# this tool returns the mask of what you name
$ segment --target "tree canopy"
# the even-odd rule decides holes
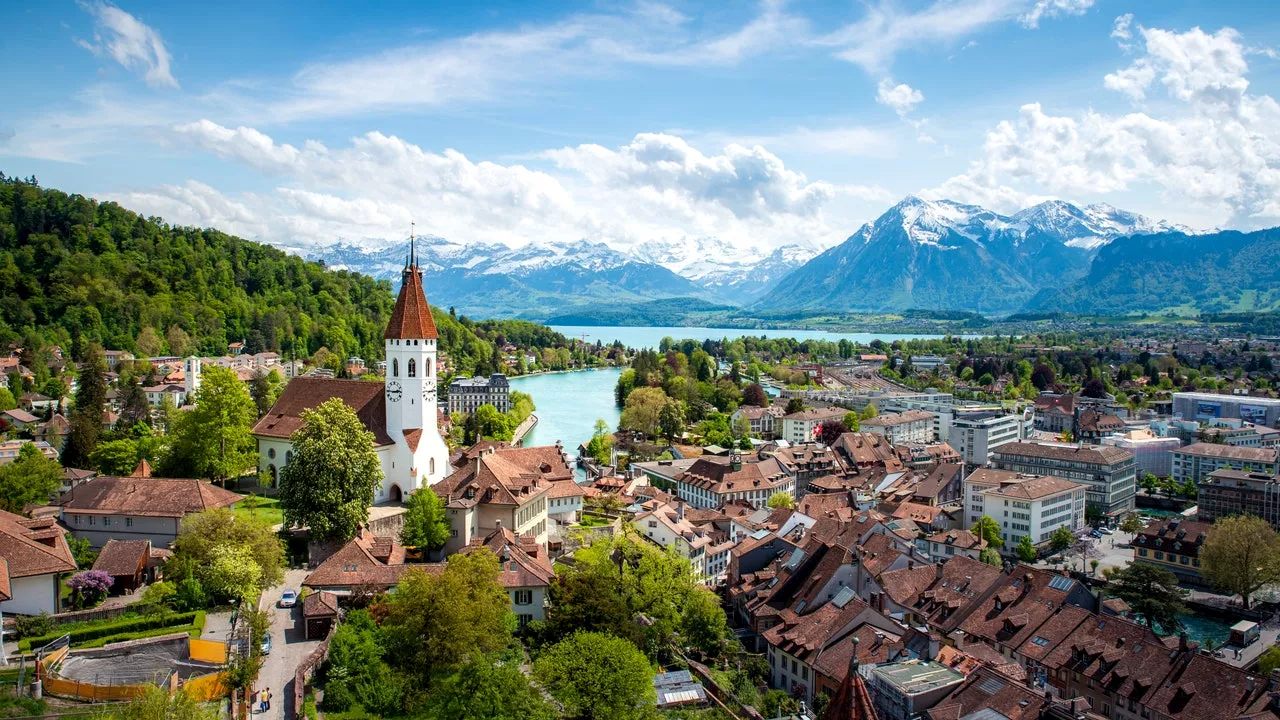
[[[1164,630],[1169,631],[1179,626],[1178,617],[1188,612],[1183,603],[1184,592],[1178,587],[1176,576],[1168,570],[1145,562],[1134,562],[1111,575],[1108,592],[1126,602],[1134,614],[1139,617],[1150,627],[1158,625]]]
[[[443,500],[429,487],[425,486],[410,494],[406,500],[406,511],[400,541],[407,546],[433,550],[443,547],[449,538],[450,528],[446,514]]]
[[[283,510],[286,525],[309,527],[313,537],[344,540],[354,537],[367,518],[374,492],[383,478],[382,468],[374,448],[374,437],[363,425],[354,411],[339,398],[333,398],[310,410],[302,411],[303,426],[292,437],[293,458],[284,468],[280,478],[279,503]]]
[[[21,447],[17,458],[8,464],[0,467],[0,509],[20,515],[27,504],[43,505],[48,503],[61,485],[63,480],[62,468],[56,461],[48,458],[32,443],[24,443]]]
[[[1199,553],[1202,575],[1220,589],[1241,596],[1244,607],[1248,609],[1253,594],[1263,586],[1280,580],[1280,535],[1266,522],[1254,516],[1234,516],[1221,519],[1215,522]]]
[[[577,632],[544,651],[534,664],[534,676],[563,706],[567,717],[588,720],[637,720],[647,717],[654,704],[652,672],[645,655],[625,640],[611,635],[594,632]]]
[[[233,370],[211,365],[202,371],[200,384],[194,395],[194,408],[179,415],[171,448],[163,464],[163,474],[179,477],[199,477],[214,480],[237,478],[253,468],[257,461],[256,444],[251,432],[258,415],[256,406],[245,383],[241,382]]]

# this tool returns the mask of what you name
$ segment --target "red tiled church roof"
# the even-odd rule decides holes
[[[383,339],[436,339],[438,335],[422,283],[422,275],[415,264],[410,264],[404,271],[401,288]]]

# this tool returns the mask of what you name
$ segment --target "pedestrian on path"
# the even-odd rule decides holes
[[[270,709],[272,694],[268,687],[264,692],[264,699],[265,709],[268,710]]]

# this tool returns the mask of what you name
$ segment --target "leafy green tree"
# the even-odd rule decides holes
[[[518,668],[510,664],[498,664],[485,659],[477,659],[466,664],[456,673],[444,679],[427,700],[423,720],[555,720],[558,716],[554,708],[532,684]]]
[[[249,383],[250,394],[259,417],[265,414],[271,407],[274,401],[273,388],[267,374],[260,367],[255,372]]]
[[[1003,547],[1004,541],[1001,535],[999,524],[994,519],[984,514],[973,527],[972,531],[984,540],[985,540],[989,547],[998,549]]]
[[[48,458],[32,443],[24,443],[20,448],[18,456],[13,462],[0,467],[0,508],[12,513],[21,514],[27,504],[46,505],[62,484],[62,468],[57,462]]]
[[[766,503],[769,508],[794,508],[796,504],[793,496],[787,492],[781,491],[777,491],[768,498]]]
[[[1049,540],[1051,549],[1055,552],[1060,552],[1069,548],[1075,541],[1075,537],[1069,528],[1062,526],[1053,531],[1050,535]]]
[[[1254,516],[1245,515],[1223,518],[1215,522],[1199,553],[1202,575],[1219,589],[1241,596],[1244,607],[1249,608],[1253,594],[1266,585],[1280,581],[1280,535],[1266,522]]]
[[[209,566],[201,571],[202,585],[217,598],[224,600],[253,600],[262,588],[262,571],[249,549],[242,546],[218,545],[211,549]]]
[[[660,423],[661,411],[669,400],[660,388],[641,387],[634,390],[627,396],[620,420],[620,425],[625,428],[633,429],[648,435],[654,436],[658,434],[661,428]]]
[[[450,529],[443,500],[429,487],[424,486],[408,496],[401,534],[401,542],[407,546],[433,550],[441,549],[449,539]]]
[[[264,588],[282,582],[285,557],[283,544],[271,526],[262,521],[240,515],[227,508],[216,508],[185,516],[174,543],[173,567],[166,566],[166,576],[179,579],[189,574],[178,569],[182,565],[193,568],[194,573],[199,574],[200,568],[209,567],[213,562],[215,550],[227,547],[245,549],[257,564]]]
[[[1029,536],[1022,536],[1019,541],[1015,549],[1018,558],[1024,562],[1030,563],[1035,561],[1037,557],[1037,551]]]
[[[1120,524],[1120,528],[1123,532],[1130,533],[1136,533],[1141,531],[1145,526],[1144,524],[1136,513],[1129,513]]]
[[[1273,645],[1264,652],[1258,659],[1258,673],[1264,676],[1269,676],[1272,671],[1280,667],[1280,645]]]
[[[608,433],[594,435],[587,443],[587,454],[597,462],[602,465],[608,465],[612,457],[612,449],[616,440],[613,435]]]
[[[706,649],[715,648],[728,637],[728,629],[726,615],[716,594],[704,588],[696,588],[687,597],[682,611],[681,636],[691,646]]]
[[[13,394],[7,387],[0,387],[0,412],[17,408],[17,403]]]
[[[863,421],[877,417],[879,413],[877,406],[873,403],[868,403],[866,407],[864,407],[860,414],[860,417]]]
[[[279,500],[287,526],[309,527],[313,537],[345,540],[355,536],[362,524],[366,522],[374,491],[383,478],[382,467],[373,446],[373,436],[364,426],[354,411],[337,397],[301,414],[305,425],[290,438],[294,455],[281,474]]]
[[[367,610],[360,609],[351,611],[334,632],[325,666],[326,679],[324,705],[326,712],[343,712],[357,705],[366,711],[380,714],[398,714],[401,709],[403,689],[388,664],[382,634]]]
[[[1184,592],[1178,587],[1176,576],[1168,570],[1148,563],[1136,562],[1116,571],[1110,577],[1109,593],[1123,600],[1129,605],[1132,612],[1152,628],[1157,624],[1167,631],[1178,626],[1178,617],[1188,612],[1183,603]]]
[[[200,386],[194,394],[194,408],[179,415],[173,445],[164,465],[165,474],[223,480],[239,477],[255,466],[257,458],[255,441],[251,433],[252,427],[257,418],[256,409],[248,390],[232,370],[210,365],[202,371]]]
[[[478,427],[478,432],[482,437],[495,440],[511,440],[515,429],[510,422],[510,418],[500,412],[493,406],[488,403],[477,408],[474,414]]]
[[[389,655],[398,659],[397,663],[426,686],[440,674],[457,670],[471,661],[504,648],[511,638],[514,619],[508,594],[499,582],[500,565],[496,556],[486,548],[450,556],[444,570],[436,575],[415,568],[406,572],[386,604],[386,614],[383,626]]]
[[[534,676],[562,705],[568,717],[589,720],[637,720],[647,717],[652,711],[654,700],[651,669],[645,656],[626,640],[601,633],[579,632],[549,648],[534,663]]]
[[[91,466],[90,454],[98,444],[106,398],[105,361],[101,348],[96,345],[90,345],[78,367],[79,373],[75,405],[70,417],[68,435],[61,457],[62,462],[66,467],[86,468]]]
[[[137,467],[139,460],[139,450],[137,442],[127,437],[101,443],[90,453],[90,459],[93,465],[100,473],[110,476],[124,476],[129,474]]]
[[[1002,566],[1003,560],[999,552],[995,548],[987,547],[980,552],[979,559],[982,562],[997,567]]]
[[[120,426],[131,427],[138,423],[150,424],[151,418],[151,409],[144,389],[136,377],[130,380],[125,387],[119,422]]]
[[[785,410],[787,415],[801,412],[805,409],[803,399],[798,397],[793,397],[788,400]]]
[[[66,532],[64,535],[77,567],[82,568],[87,568],[92,567],[98,556],[98,553],[92,550],[91,543],[87,538],[77,538]]]
[[[859,413],[855,411],[850,411],[843,417],[843,422],[849,432],[858,432],[860,427],[861,418]]]

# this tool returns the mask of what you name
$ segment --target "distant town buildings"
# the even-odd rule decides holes
[[[1135,509],[1136,481],[1136,462],[1132,454],[1119,448],[1107,446],[1092,447],[1055,443],[1018,442],[999,447],[992,457],[992,467],[1025,474],[1051,475],[1085,485],[1088,489],[1087,498],[1089,506],[1106,516],[1120,517]]]
[[[448,391],[448,404],[449,412],[474,413],[481,405],[490,405],[502,413],[510,411],[510,383],[504,374],[494,374],[486,378],[454,378],[450,383]]]

